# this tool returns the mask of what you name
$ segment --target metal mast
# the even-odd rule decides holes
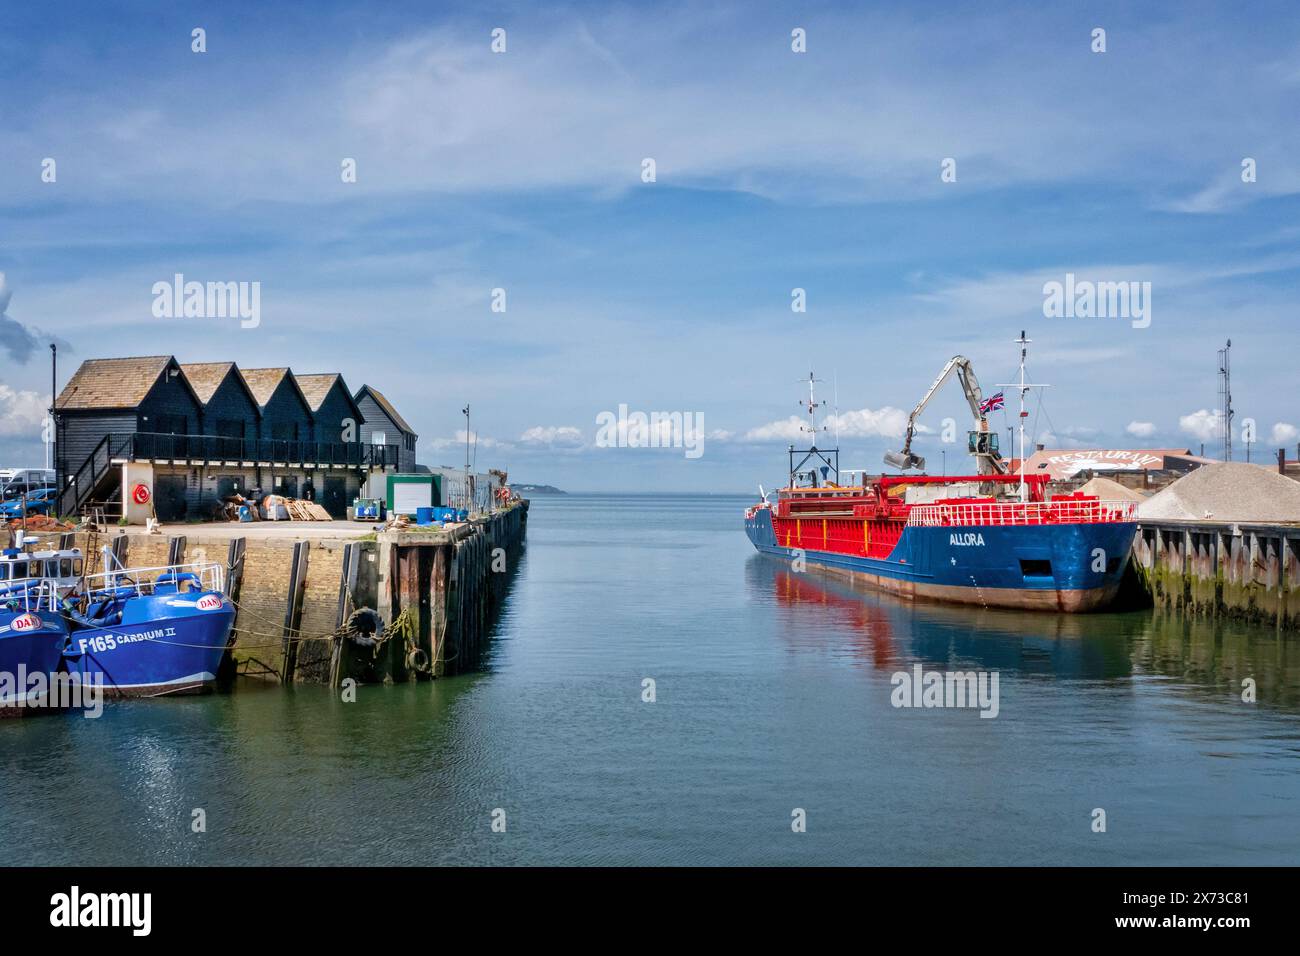
[[[465,476],[464,483],[465,509],[468,511],[471,507],[470,474],[470,405],[467,403],[463,410],[466,421],[466,443]]]
[[[1224,348],[1218,351],[1219,361],[1219,389],[1220,401],[1223,409],[1222,434],[1224,461],[1232,461],[1232,420],[1234,416],[1232,405],[1230,374],[1230,356],[1231,340],[1228,339]]]
[[[815,384],[823,381],[815,379],[814,374],[810,371],[808,378],[809,398],[806,402],[802,401],[798,403],[806,407],[809,417],[808,426],[801,426],[803,430],[807,431],[814,436],[813,442],[815,446],[815,436],[820,430],[817,425],[816,418],[816,412],[819,407],[825,406],[826,401],[819,402],[815,401]]]
[[[1028,416],[1025,406],[1025,397],[1029,389],[1051,387],[1045,384],[1029,383],[1025,382],[1025,363],[1027,352],[1027,346],[1032,341],[1027,338],[1023,329],[1020,338],[1015,341],[1020,347],[1019,371],[1018,382],[999,384],[999,388],[1018,388],[1019,398],[1019,496],[1022,503],[1028,500],[1027,487],[1024,480],[1025,454],[1025,421]]]

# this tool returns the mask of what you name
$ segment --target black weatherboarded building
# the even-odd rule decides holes
[[[355,401],[365,420],[361,427],[361,441],[382,444],[399,444],[399,472],[405,474],[413,473],[416,469],[416,445],[418,437],[392,404],[380,391],[367,384],[362,386],[355,396]]]
[[[179,363],[171,356],[89,359],[77,370],[56,400],[56,463],[61,515],[75,515],[94,507],[135,520],[153,513],[164,522],[209,517],[222,496],[258,490],[314,499],[340,518],[371,474],[398,470],[404,447],[397,431],[382,432],[378,445],[364,438],[364,413],[339,374],[296,376],[287,368],[241,370],[233,363]]]

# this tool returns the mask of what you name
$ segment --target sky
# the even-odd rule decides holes
[[[908,413],[952,355],[969,356],[987,396],[1016,374],[1020,330],[1029,334],[1028,376],[1051,387],[1029,394],[1028,438],[1052,448],[1174,447],[1219,454],[1217,352],[1230,337],[1236,425],[1253,423],[1256,461],[1300,442],[1295,370],[1300,338],[1300,13],[1292,3],[670,4],[67,4],[5,5],[0,66],[0,465],[42,464],[41,424],[49,398],[49,342],[59,343],[60,385],[88,357],[144,355],[334,372],[384,391],[418,432],[422,464],[463,464],[467,402],[476,467],[506,467],[513,480],[591,491],[744,492],[782,480],[812,371],[820,382],[822,446],[839,442],[843,467],[880,469],[882,452],[899,446]],[[185,281],[259,283],[257,323],[220,315],[158,316],[156,284]],[[1045,314],[1045,283],[1126,282],[1148,305],[1145,318]],[[952,473],[961,468],[970,412],[952,384],[923,413],[916,449]],[[699,430],[657,432],[670,447],[639,447],[638,433],[600,428],[620,410],[677,413]],[[1007,407],[989,420],[1005,437],[1018,397],[1006,389]],[[943,443],[944,419],[957,422],[958,444]]]

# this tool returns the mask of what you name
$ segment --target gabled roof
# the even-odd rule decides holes
[[[56,402],[56,410],[130,409],[137,407],[146,397],[175,359],[171,356],[137,357],[91,359],[84,361],[61,392]],[[182,380],[193,395],[193,388],[182,374]]]
[[[234,362],[214,362],[212,363],[183,363],[181,367],[200,401],[206,405],[234,366]]]
[[[260,417],[261,407],[243,377],[239,374],[234,362],[215,362],[213,363],[186,363],[181,365],[182,370],[201,403],[205,406],[210,402],[218,389],[228,376],[234,371],[233,379],[248,397]]]
[[[368,385],[363,385],[354,396],[355,401],[359,403],[363,394],[368,393],[395,425],[406,434],[417,435],[385,396],[376,389]]]
[[[333,385],[342,377],[337,373],[301,374],[295,373],[295,378],[303,394],[313,411],[318,411]]]
[[[279,368],[239,369],[250,391],[259,407],[264,410],[283,380],[287,377],[296,393],[310,412],[312,407],[288,366]]]
[[[332,389],[338,386],[354,412],[358,424],[364,422],[364,416],[348,388],[340,373],[324,373],[302,374],[294,373],[294,377],[314,414],[319,412]]]

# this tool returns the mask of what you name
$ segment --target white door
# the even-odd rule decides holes
[[[432,479],[428,481],[410,482],[394,482],[393,487],[393,512],[400,514],[415,514],[418,508],[432,506]]]
[[[374,431],[372,434],[371,443],[375,445],[382,445],[386,444],[386,433],[381,431]]]

